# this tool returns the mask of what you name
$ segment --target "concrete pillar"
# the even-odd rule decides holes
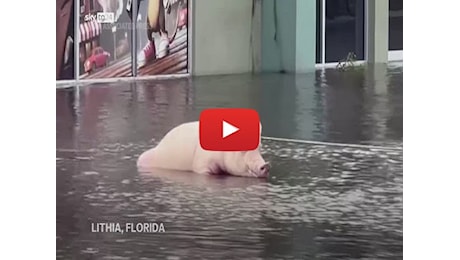
[[[310,72],[315,70],[316,58],[316,0],[297,0],[296,13],[296,72],[301,73]]]
[[[263,0],[262,7],[262,72],[280,72],[297,73],[306,72],[314,70],[315,63],[316,11],[316,1],[308,0]]]
[[[389,0],[368,0],[368,63],[388,63],[388,52],[389,48],[388,44],[389,38]]]
[[[296,43],[295,39],[296,29],[296,0],[283,1],[275,0],[264,0],[262,3],[262,72],[293,72],[295,69],[295,49]]]
[[[236,73],[249,73],[252,69],[253,57],[251,43],[252,25],[252,1],[246,0],[192,0],[193,12],[192,17],[193,21],[192,48],[192,75],[199,75],[231,74]]]
[[[253,56],[252,57],[252,72],[261,72],[262,68],[262,50],[261,52],[262,44],[261,40],[262,36],[262,0],[253,0],[253,8],[252,27],[252,31],[251,40],[252,44],[251,48],[252,48],[251,52]]]

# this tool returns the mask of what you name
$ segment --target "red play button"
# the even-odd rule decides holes
[[[260,138],[260,121],[257,111],[250,109],[235,108],[237,109],[208,109],[203,111],[200,116],[199,131],[200,145],[204,150],[219,151],[242,151],[253,150],[258,147]]]

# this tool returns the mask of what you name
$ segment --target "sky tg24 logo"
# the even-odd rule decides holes
[[[87,22],[91,21],[95,21],[98,23],[114,23],[115,21],[114,13],[112,12],[99,12],[95,14],[88,14],[84,16],[84,21]]]

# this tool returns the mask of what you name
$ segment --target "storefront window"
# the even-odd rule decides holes
[[[389,3],[389,50],[403,50],[403,0],[390,0]]]
[[[326,25],[325,32],[326,40],[325,49],[326,63],[339,61],[346,58],[349,53],[354,53],[357,60],[364,60],[364,43],[365,17],[364,0],[326,0],[326,17],[325,21]]]
[[[137,74],[140,76],[147,76],[163,74],[180,74],[187,73],[188,65],[188,0],[182,0],[180,1],[158,1],[149,3],[149,1],[141,1],[139,5],[139,15],[136,19],[138,23],[136,34],[137,40],[139,44],[137,51]],[[159,20],[159,29],[152,28],[152,21]]]
[[[57,1],[56,10],[57,15],[56,24],[56,80],[62,80],[73,79],[75,78],[74,55],[74,50],[76,42],[74,28],[75,23],[74,16],[74,1],[62,1]]]
[[[70,64],[78,64],[80,74],[71,77],[81,79],[92,79],[129,77],[133,75],[133,66],[137,69],[137,76],[167,74],[179,74],[188,73],[188,0],[166,1],[142,0],[137,1],[139,9],[137,14],[131,13],[133,1],[127,0],[106,1],[90,0],[80,0],[77,10],[79,26],[75,34],[79,35],[78,39],[74,39],[74,26],[69,19],[75,17],[69,12],[73,10],[73,6],[58,4],[57,13],[61,13],[60,19],[57,23],[56,74],[57,80],[62,79],[63,71],[68,69]],[[114,13],[112,21],[99,21],[95,16],[97,12]],[[74,44],[79,50],[78,62],[72,61]],[[136,31],[132,31],[133,19],[139,23]],[[132,46],[132,38],[137,36],[138,46]],[[134,53],[137,57],[137,66],[133,62]],[[58,0],[65,2],[76,4],[76,1]],[[93,53],[94,48],[100,48],[99,53]]]
[[[365,11],[364,0],[316,0],[316,63],[331,63],[338,62],[346,58],[351,53],[355,54],[357,60],[365,60]],[[326,60],[322,60],[324,55]],[[326,13],[324,18],[323,13]],[[323,44],[323,38],[325,42]],[[325,7],[325,12],[323,10]]]

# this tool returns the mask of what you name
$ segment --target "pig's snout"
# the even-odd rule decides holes
[[[267,177],[269,173],[270,169],[270,164],[267,162],[262,163],[264,164],[259,165],[258,169],[257,169],[256,173],[258,177]]]

